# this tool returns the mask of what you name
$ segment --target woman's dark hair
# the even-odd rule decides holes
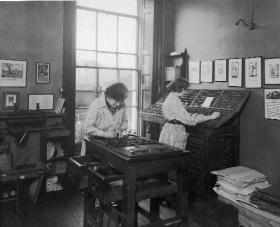
[[[107,88],[105,91],[105,95],[110,98],[114,99],[118,102],[122,102],[126,99],[128,94],[128,90],[126,86],[122,83],[118,82],[108,87]]]
[[[189,84],[187,80],[183,78],[178,78],[168,84],[167,87],[171,92],[179,92],[179,93],[188,88]]]

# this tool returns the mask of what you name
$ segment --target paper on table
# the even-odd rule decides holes
[[[202,107],[206,107],[206,108],[210,107],[211,104],[214,98],[215,97],[206,97],[206,98],[201,106]]]

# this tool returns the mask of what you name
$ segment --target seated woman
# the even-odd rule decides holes
[[[128,95],[128,90],[126,86],[122,83],[115,83],[107,88],[105,91],[104,96],[103,95],[93,101],[88,110],[86,118],[83,127],[82,132],[85,139],[89,139],[95,136],[100,136],[108,138],[112,138],[116,137],[121,133],[127,129],[128,125],[126,114],[126,110],[124,102]],[[81,155],[85,155],[85,144],[83,140]]]

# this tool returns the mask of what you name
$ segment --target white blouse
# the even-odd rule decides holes
[[[170,92],[163,105],[162,108],[164,118],[168,120],[172,120],[174,119],[179,121],[183,123],[183,124],[190,125],[190,126],[195,125],[198,123],[211,119],[210,116],[208,116],[201,114],[194,113],[194,114],[188,112],[185,108],[180,99],[178,95],[178,93]]]
[[[128,123],[126,115],[126,110],[125,106],[121,108],[114,113],[111,112],[108,107],[105,100],[105,96],[101,96],[93,101],[88,110],[86,118],[83,127],[83,131],[84,135],[88,136],[92,136],[94,135],[99,136],[103,136],[104,131],[108,131],[111,129],[122,131],[126,130],[128,126]]]

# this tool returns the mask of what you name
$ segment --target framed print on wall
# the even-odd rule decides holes
[[[48,63],[36,63],[36,83],[41,84],[46,84],[50,83],[50,64]]]
[[[226,82],[227,80],[226,64],[226,60],[224,59],[217,59],[219,60],[215,60],[214,64],[215,70],[215,81],[218,82]]]
[[[200,83],[200,62],[198,61],[190,61],[189,64],[189,83]]]
[[[229,59],[228,64],[228,86],[233,87],[241,87],[242,85],[242,59]]]
[[[28,97],[28,110],[37,110],[37,106],[38,106],[40,110],[52,110],[54,107],[54,94],[29,94]]]
[[[26,75],[27,61],[7,60],[0,60],[0,86],[5,87],[25,87],[26,85]]]
[[[265,59],[265,84],[280,84],[280,58],[275,58],[273,59]]]
[[[19,92],[4,92],[3,95],[3,109],[5,110],[14,109],[14,106],[19,106]]]
[[[211,61],[201,61],[201,82],[213,82],[213,74],[212,76],[213,68],[213,62]]]
[[[260,88],[262,87],[262,83],[261,76],[262,75],[261,68],[261,57],[256,57],[252,58],[249,58],[245,59],[245,87],[248,88]]]
[[[265,119],[269,119],[280,120],[280,110],[279,112],[280,106],[280,89],[265,89],[264,91],[264,95],[265,113]]]

